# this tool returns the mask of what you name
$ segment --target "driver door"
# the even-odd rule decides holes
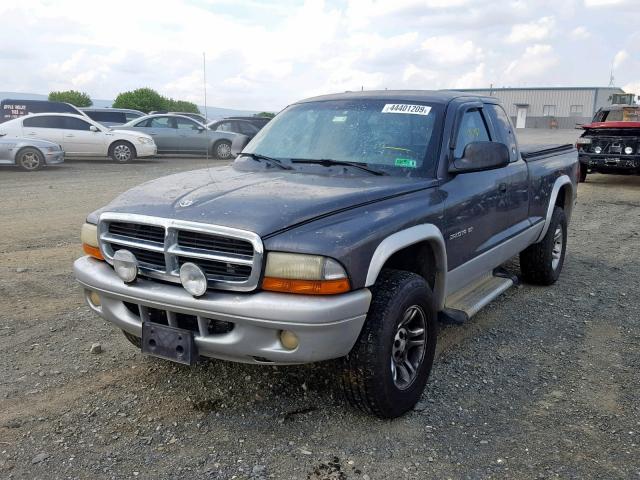
[[[505,201],[506,197],[505,168],[452,175],[441,187],[446,196],[444,227],[443,234],[447,251],[448,269],[452,270],[496,246],[501,240],[501,227],[504,223],[502,216],[509,216]],[[460,120],[455,141],[455,148],[451,154],[456,158],[462,158],[465,148],[469,143],[479,141],[491,141],[489,124],[481,103],[464,111]]]

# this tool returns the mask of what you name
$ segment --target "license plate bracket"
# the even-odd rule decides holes
[[[142,353],[187,365],[192,365],[197,361],[198,357],[197,351],[194,340],[193,332],[180,328],[148,322],[143,322],[142,329]]]
[[[616,165],[620,162],[620,158],[616,157],[606,157],[605,160],[605,164],[610,165]]]

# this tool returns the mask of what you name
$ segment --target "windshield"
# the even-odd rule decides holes
[[[428,176],[433,174],[438,145],[441,112],[442,106],[412,101],[378,100],[365,99],[361,100],[320,101],[292,105],[282,112],[264,127],[244,150],[244,152],[291,162],[298,168],[302,168],[301,160],[351,162],[368,166],[392,175],[403,176]]]
[[[595,122],[610,122],[629,121],[636,122],[640,121],[640,107],[629,106],[631,107],[624,107],[620,109],[610,110],[602,110],[597,113],[594,119]]]

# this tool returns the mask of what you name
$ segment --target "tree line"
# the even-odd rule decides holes
[[[112,106],[115,108],[123,108],[139,110],[145,113],[153,111],[174,111],[194,113],[199,113],[199,109],[195,103],[182,100],[176,100],[162,95],[150,88],[140,88],[135,90],[119,93]],[[93,105],[91,98],[87,93],[73,90],[55,91],[50,92],[48,97],[49,101],[56,101],[69,103],[77,107],[89,107]]]

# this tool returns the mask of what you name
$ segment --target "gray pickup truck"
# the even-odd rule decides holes
[[[127,338],[145,353],[187,364],[203,357],[262,364],[295,364],[339,358],[339,383],[351,404],[380,417],[395,417],[412,408],[422,395],[433,363],[439,321],[464,322],[517,281],[500,266],[519,253],[523,280],[547,286],[557,281],[565,257],[568,224],[576,196],[578,157],[572,145],[519,148],[509,119],[495,99],[450,92],[408,91],[376,91],[338,94],[308,99],[288,106],[248,143],[245,136],[233,141],[238,156],[232,165],[177,174],[145,183],[122,194],[110,204],[89,215],[80,234],[86,255],[75,262],[74,269],[90,309],[123,330]]]

